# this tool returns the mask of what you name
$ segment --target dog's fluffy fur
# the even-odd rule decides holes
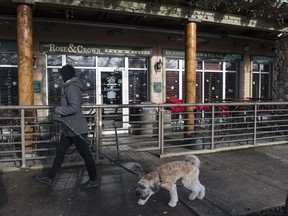
[[[190,190],[189,199],[193,200],[196,198],[202,199],[205,195],[205,187],[200,183],[199,178],[199,173],[200,161],[197,156],[193,155],[187,155],[184,161],[177,161],[166,163],[160,166],[155,170],[143,176],[138,183],[136,194],[139,199],[138,204],[143,205],[147,202],[151,195],[155,194],[157,192],[162,188],[167,189],[170,194],[170,200],[168,204],[171,207],[176,207],[178,200],[178,196],[176,182],[182,178],[182,183],[184,187]]]

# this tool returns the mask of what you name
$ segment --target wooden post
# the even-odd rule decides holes
[[[18,85],[19,105],[33,105],[34,103],[33,78],[33,33],[32,13],[33,9],[30,4],[23,4],[19,3],[17,6],[17,35],[18,57]]]
[[[196,101],[196,45],[197,39],[196,30],[197,25],[194,21],[190,21],[186,23],[186,35],[185,56],[185,103],[195,103]],[[193,133],[194,129],[194,106],[190,106],[192,107],[186,107],[186,112],[187,112],[186,116],[185,127],[189,135],[189,132]]]
[[[33,8],[34,1],[24,0],[14,0],[13,2],[17,3],[17,36],[18,58],[18,91],[19,105],[33,105],[34,103],[33,66],[33,24],[32,20]],[[26,146],[31,150],[33,135],[33,127],[29,126],[25,128],[25,134]],[[34,116],[32,111],[25,111],[25,117],[31,117],[24,120],[28,124],[33,120],[32,116]]]

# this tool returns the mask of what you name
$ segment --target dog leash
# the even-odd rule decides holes
[[[90,146],[90,144],[86,138],[81,134],[80,134],[66,121],[62,118],[61,117],[61,116],[54,113],[52,113],[52,117],[54,121],[59,122],[60,122],[64,125],[72,132],[81,139],[89,146]],[[130,169],[119,163],[115,160],[112,159],[100,151],[99,152],[100,154],[107,159],[112,163],[115,164],[120,167],[131,173],[137,177],[140,178],[141,176],[142,175]]]

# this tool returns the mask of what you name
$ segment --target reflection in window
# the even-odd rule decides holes
[[[94,63],[96,62],[95,60],[95,56],[81,56],[71,55],[67,55],[66,60],[67,64],[73,65],[75,67],[81,67],[79,66],[86,67],[93,67],[97,64]]]
[[[0,53],[0,65],[18,65],[18,57],[17,53]]]
[[[95,75],[96,71],[93,69],[76,69],[76,75],[82,82],[84,87],[83,96],[83,104],[87,104],[85,105],[91,104],[95,104],[96,102],[95,89],[96,85],[95,80]]]
[[[128,59],[129,65],[128,67],[131,68],[147,68],[147,63],[146,58],[130,58]]]
[[[178,69],[179,67],[179,60],[175,59],[166,59],[166,69]]]
[[[62,66],[62,56],[60,55],[47,55],[47,65],[50,66]]]
[[[124,57],[99,57],[98,60],[98,66],[101,67],[124,67],[125,64]]]
[[[226,71],[236,71],[236,63],[230,62],[226,62],[225,67],[226,67]]]
[[[200,61],[197,61],[197,70],[202,70],[203,66],[202,62],[203,63],[204,62]]]

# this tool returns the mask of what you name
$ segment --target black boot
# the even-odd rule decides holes
[[[81,190],[82,189],[86,189],[94,187],[97,187],[100,183],[96,180],[89,180],[84,183],[80,185]]]
[[[50,178],[46,176],[35,176],[35,179],[39,182],[45,184],[49,186],[52,186],[53,182],[53,178]]]

